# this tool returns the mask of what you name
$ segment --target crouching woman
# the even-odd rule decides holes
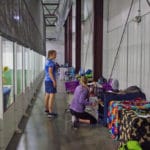
[[[86,112],[85,111],[86,106],[93,106],[93,108],[96,104],[94,101],[94,103],[89,101],[89,93],[90,95],[89,89],[87,85],[87,78],[84,76],[82,76],[80,80],[80,85],[76,87],[73,97],[73,98],[70,105],[70,111],[72,115],[73,116],[75,117],[72,118],[73,126],[75,127],[79,127],[79,123],[82,122],[80,123],[92,124],[96,124],[97,122],[96,118],[90,114]]]

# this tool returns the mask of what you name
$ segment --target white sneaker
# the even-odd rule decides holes
[[[72,120],[71,118],[72,122],[73,123],[74,123],[76,119],[76,118],[73,114],[72,116]]]

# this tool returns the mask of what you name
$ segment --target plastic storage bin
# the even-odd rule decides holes
[[[74,93],[75,89],[79,84],[79,81],[69,81],[65,82],[65,87],[67,92]]]
[[[11,90],[11,88],[7,87],[3,87],[3,100],[4,112],[7,108],[7,105],[8,103]]]

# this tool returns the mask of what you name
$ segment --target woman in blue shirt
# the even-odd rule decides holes
[[[89,106],[94,106],[96,105],[95,101],[94,103],[89,101],[89,89],[87,85],[87,78],[84,76],[82,76],[80,80],[80,85],[77,87],[76,87],[72,101],[70,105],[70,110],[72,115],[75,116],[76,120],[72,123],[74,123],[74,127],[75,127],[79,126],[76,124],[79,122],[90,124],[96,124],[97,122],[96,118],[90,114],[86,112],[85,111],[85,107],[91,105]]]
[[[57,86],[56,81],[56,65],[54,61],[54,58],[55,60],[57,54],[55,50],[49,50],[48,53],[48,57],[45,64],[45,112],[49,113],[48,114],[48,117],[52,117],[57,116],[57,114],[53,112],[53,106],[55,94],[57,92],[56,89]]]

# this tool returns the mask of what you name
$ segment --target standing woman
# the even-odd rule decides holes
[[[48,53],[48,57],[45,64],[45,112],[49,113],[48,114],[48,117],[53,117],[57,116],[57,114],[53,112],[53,107],[55,95],[56,91],[57,93],[56,89],[57,85],[56,80],[56,65],[54,61],[54,58],[55,60],[57,54],[55,50],[49,50]]]

